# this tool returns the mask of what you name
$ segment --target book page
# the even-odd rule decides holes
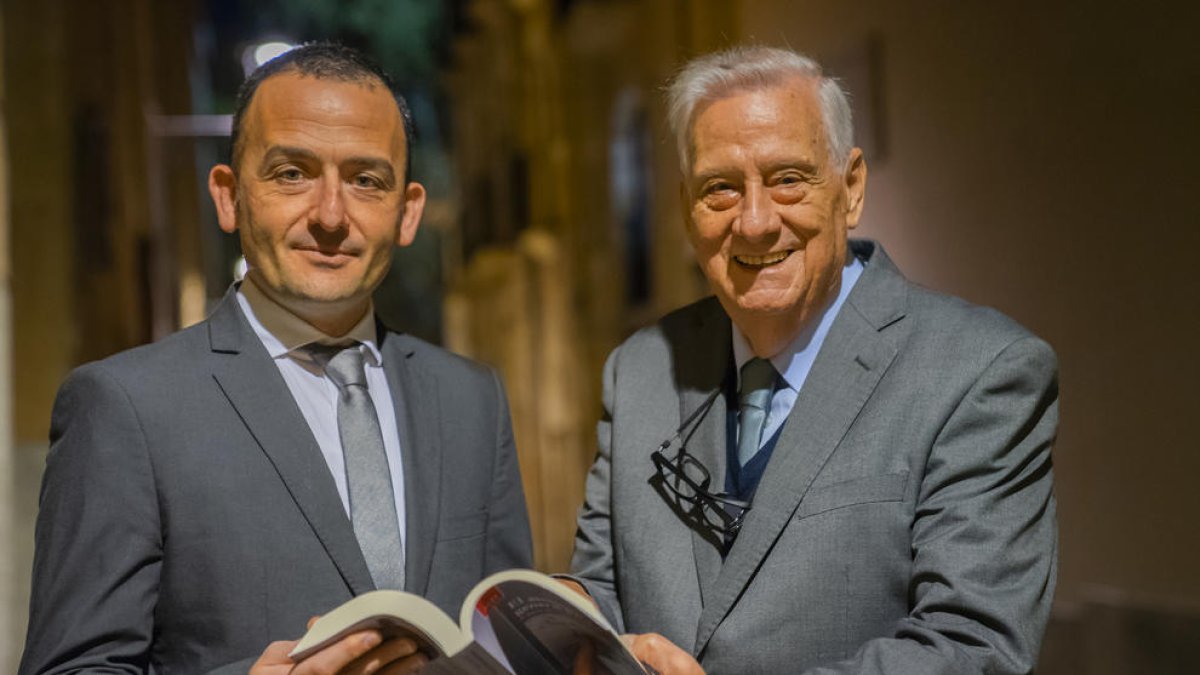
[[[370,628],[380,630],[385,639],[408,636],[416,640],[421,651],[431,658],[461,651],[470,641],[443,612],[430,602],[418,596],[398,591],[385,590],[366,593],[351,600],[321,617],[307,632],[290,654],[293,659],[299,661],[353,632]]]

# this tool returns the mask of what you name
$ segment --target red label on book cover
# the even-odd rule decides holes
[[[477,603],[476,610],[485,617],[488,615],[490,608],[499,602],[502,596],[498,587],[493,587],[487,591],[482,595]]]

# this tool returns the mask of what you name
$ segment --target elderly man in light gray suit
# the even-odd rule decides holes
[[[309,619],[377,586],[418,592],[453,614],[473,584],[490,572],[531,564],[531,541],[503,387],[493,371],[383,326],[372,313],[371,294],[388,269],[394,246],[412,243],[426,193],[408,174],[410,131],[404,99],[393,95],[386,75],[359,54],[333,44],[306,45],[260,68],[243,87],[235,114],[233,162],[213,168],[209,183],[223,230],[239,233],[250,271],[206,321],[163,340],[78,369],[65,381],[55,406],[38,522],[30,627],[20,673],[330,673],[398,675],[419,668],[424,660],[410,640],[384,640],[376,630],[352,634],[296,666],[286,655],[301,633]]]
[[[571,571],[620,630],[634,633],[634,652],[662,672],[950,675],[1028,673],[1035,665],[1056,579],[1056,530],[1050,453],[1057,422],[1056,359],[1049,346],[1000,314],[908,283],[877,243],[847,239],[862,213],[867,174],[863,153],[854,147],[846,97],[813,61],[789,51],[751,47],[710,55],[690,63],[669,87],[670,113],[681,156],[685,221],[696,257],[716,296],[675,312],[621,344],[606,362],[598,457],[588,477]]]

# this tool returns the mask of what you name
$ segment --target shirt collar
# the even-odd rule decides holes
[[[865,268],[863,262],[851,254],[850,261],[843,267],[840,288],[837,296],[831,304],[781,351],[769,359],[788,387],[798,392],[803,384],[828,333],[833,322]],[[731,334],[739,389],[741,370],[745,363],[755,356],[749,342],[735,323]]]
[[[327,335],[270,298],[254,283],[252,275],[247,275],[238,288],[237,299],[250,325],[273,359],[289,356],[307,359],[307,355],[297,349],[313,343],[336,345],[355,341],[364,345],[368,363],[377,366],[382,364],[382,354],[379,350],[373,303],[369,304],[367,312],[344,336],[336,337]]]

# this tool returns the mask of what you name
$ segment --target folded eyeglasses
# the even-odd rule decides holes
[[[713,403],[722,390],[718,388],[695,410],[686,418],[672,436],[661,442],[651,455],[656,471],[656,478],[674,498],[678,509],[712,532],[722,536],[726,541],[736,537],[751,506],[749,502],[733,499],[723,492],[714,492],[711,488],[711,473],[696,457],[687,452],[684,434],[694,422],[710,409]],[[676,441],[680,441],[677,452],[671,458],[665,453]]]

